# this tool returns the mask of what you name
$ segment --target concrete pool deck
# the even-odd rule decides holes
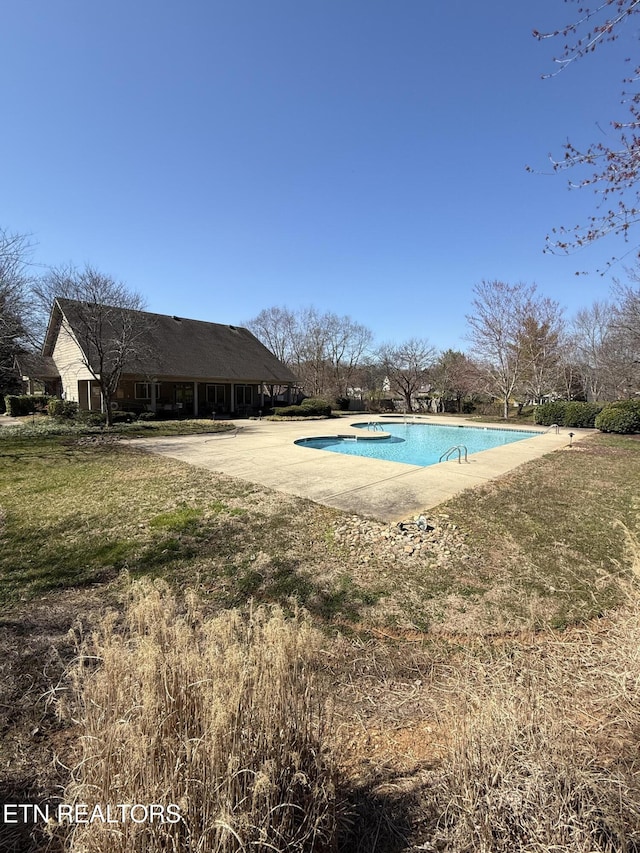
[[[363,434],[351,427],[351,423],[402,421],[402,418],[375,417],[354,413],[339,420],[297,421],[291,423],[262,420],[237,421],[237,432],[205,435],[130,439],[131,445],[203,468],[301,497],[351,513],[367,516],[383,521],[398,521],[434,507],[467,488],[479,485],[506,473],[524,463],[569,445],[569,431],[573,432],[575,441],[589,434],[591,430],[560,428],[559,434],[540,428],[540,435],[471,455],[467,464],[459,464],[456,456],[450,461],[428,467],[357,457],[295,445],[295,439],[315,436]],[[430,424],[476,426],[461,418],[431,416],[416,419]]]

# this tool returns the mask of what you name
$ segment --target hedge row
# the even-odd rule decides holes
[[[53,398],[43,395],[6,395],[4,399],[7,414],[13,417],[18,417],[28,415],[37,412],[45,412],[48,405]]]
[[[640,432],[640,400],[628,400],[606,404],[597,417],[595,423],[596,428],[604,432],[627,434]]]
[[[597,416],[603,408],[602,404],[572,401],[555,401],[542,404],[536,407],[533,420],[538,424],[548,426],[556,424],[559,426],[579,428],[593,428]]]
[[[541,404],[535,410],[534,420],[537,424],[549,426],[555,424],[566,427],[585,428],[596,428],[604,432],[608,432],[626,434],[640,432],[640,400],[626,400],[603,404],[577,402],[558,401]]]
[[[278,407],[274,409],[274,415],[285,417],[303,417],[322,416],[329,417],[331,414],[331,405],[326,400],[319,398],[307,398],[299,405],[293,405],[285,407]]]

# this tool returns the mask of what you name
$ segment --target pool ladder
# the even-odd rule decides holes
[[[450,457],[453,453],[457,452],[458,456],[458,463],[461,464],[461,458],[464,451],[464,456],[465,462],[468,462],[468,456],[467,447],[461,444],[460,445],[452,446],[440,456],[439,462],[448,461]]]

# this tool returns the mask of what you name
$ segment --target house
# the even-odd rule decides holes
[[[119,316],[143,330],[134,354],[126,358],[110,406],[127,411],[149,411],[187,417],[200,417],[220,414],[239,415],[256,413],[269,403],[265,396],[285,387],[289,394],[296,381],[295,375],[281,362],[246,328],[165,315],[120,309]],[[87,344],[84,326],[87,304],[59,297],[54,302],[42,354],[45,363],[54,365],[59,376],[61,396],[76,403],[84,410],[102,410],[103,406],[95,348]]]

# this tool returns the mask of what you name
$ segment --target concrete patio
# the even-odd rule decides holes
[[[573,432],[575,441],[593,431],[561,428],[558,433],[539,428],[540,435],[469,456],[468,464],[459,464],[457,458],[429,467],[424,467],[345,455],[296,445],[294,441],[299,438],[343,434],[363,435],[350,424],[364,421],[386,423],[388,418],[354,414],[348,418],[302,422],[240,421],[236,432],[193,436],[131,439],[131,445],[197,466],[308,499],[345,511],[385,521],[399,521],[438,505],[463,490],[507,473],[523,463],[569,446],[569,431]],[[463,419],[431,416],[424,419],[426,423],[449,425],[472,425]]]

